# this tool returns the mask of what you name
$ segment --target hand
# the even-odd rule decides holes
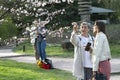
[[[90,47],[89,51],[90,53],[91,55],[93,50],[91,47]]]
[[[90,80],[96,80],[95,78],[96,74],[96,71],[93,71],[92,79]]]
[[[77,25],[73,25],[73,29],[76,33],[78,30],[78,26]]]
[[[95,77],[91,77],[93,78],[90,80],[96,80]]]

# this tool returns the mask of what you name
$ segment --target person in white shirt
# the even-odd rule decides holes
[[[78,27],[76,23],[73,27],[73,31],[71,35],[70,41],[74,46],[74,58],[73,71],[73,75],[78,78],[76,79],[78,80],[82,80],[80,79],[89,80],[91,78],[92,74],[92,66],[91,53],[93,45],[93,38],[89,33],[88,35],[89,29],[89,24],[86,22],[82,22],[80,26],[80,32],[82,33],[78,34],[77,35]],[[92,45],[89,45],[88,49],[86,49],[86,47],[88,43]]]
[[[110,80],[110,75],[111,69],[109,60],[111,59],[111,55],[108,41],[105,30],[105,23],[104,22],[96,21],[93,27],[93,34],[94,32],[96,36],[95,37],[94,46],[92,54],[93,64],[93,76],[95,76],[97,71],[98,72],[99,72],[104,74],[107,78],[107,80]]]
[[[33,22],[33,26],[32,24],[31,28],[27,27],[26,30],[30,32],[30,41],[33,46],[34,49],[36,62],[39,60],[39,56],[37,46],[37,32],[38,22],[39,21],[35,20]]]

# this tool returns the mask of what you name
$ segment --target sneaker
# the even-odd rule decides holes
[[[38,60],[37,62],[37,66],[40,67],[42,66],[42,61]]]

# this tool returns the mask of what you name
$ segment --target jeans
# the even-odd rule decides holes
[[[46,40],[42,40],[41,42],[38,42],[38,49],[41,60],[45,60],[46,58],[46,50],[45,52],[46,46]]]

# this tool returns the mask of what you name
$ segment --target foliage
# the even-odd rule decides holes
[[[70,50],[74,48],[74,47],[70,41],[69,38],[68,40],[64,40],[62,43],[62,48],[66,50]]]
[[[106,8],[114,10],[115,12],[113,15],[109,16],[112,21],[110,22],[119,23],[120,19],[120,8],[119,10],[120,5],[120,1],[118,0],[92,0],[93,3],[91,4],[94,6]]]
[[[3,40],[7,39],[11,39],[9,38],[16,36],[17,32],[17,27],[12,23],[11,19],[8,19],[1,24],[0,25],[0,36]]]
[[[37,67],[36,64],[32,64],[22,63],[14,61],[4,59],[0,59],[0,80],[67,80],[72,79],[70,80],[75,80],[75,79],[72,75],[72,74],[68,72],[55,69],[49,70],[47,70],[40,68]]]
[[[91,0],[92,2],[92,6],[96,6],[99,7],[103,5],[103,3],[102,5],[99,1],[101,0]]]
[[[50,27],[55,26],[59,26],[57,27],[61,26],[70,25],[72,21],[78,21],[77,6],[74,6],[78,3],[77,2],[76,0],[74,2],[72,1],[67,0],[63,1],[64,0],[59,0],[59,3],[58,1],[38,0],[3,0],[5,1],[1,0],[0,1],[1,6],[0,10],[2,11],[1,17],[0,15],[0,19],[4,18],[7,15],[11,15],[11,16],[13,20],[13,22],[17,24],[17,26],[24,27],[29,23],[29,25],[31,25],[33,20],[38,19],[44,20],[48,20],[49,18],[50,22],[48,26]]]
[[[118,44],[120,39],[120,34],[119,36],[120,32],[120,24],[109,24],[111,25],[107,25],[106,28],[108,36],[110,42],[113,43]]]

